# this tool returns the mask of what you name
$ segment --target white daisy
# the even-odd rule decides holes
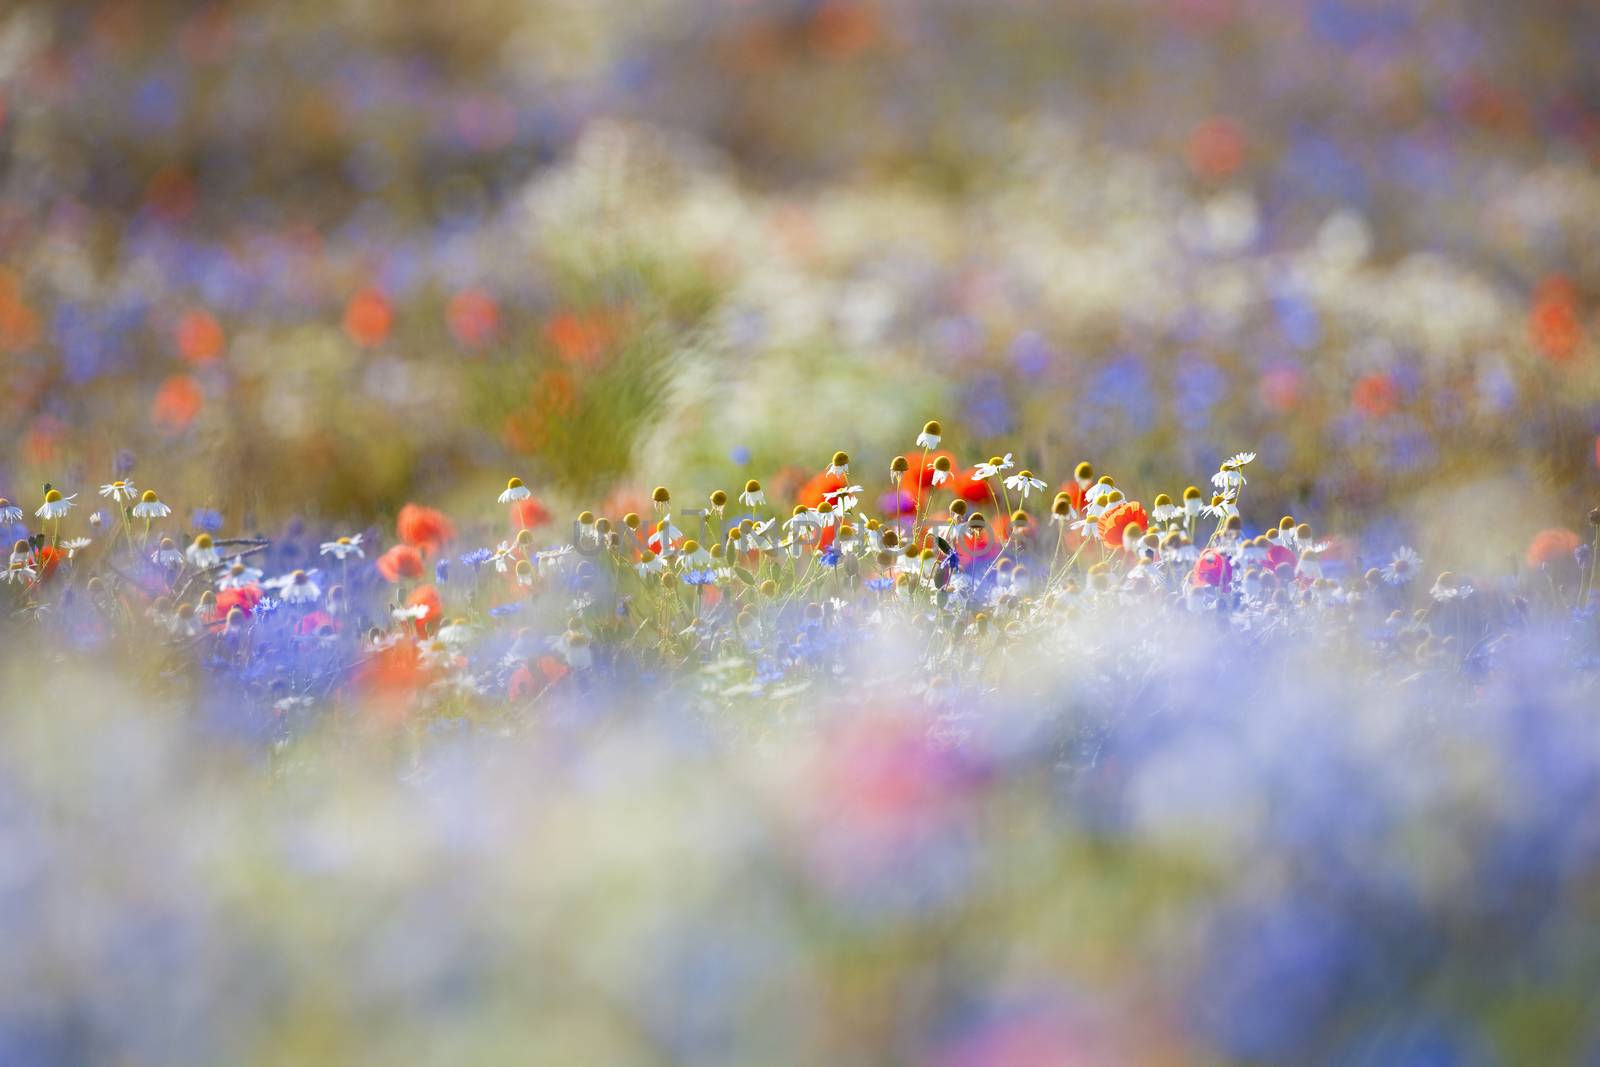
[[[13,554],[3,577],[8,584],[18,581],[32,581],[37,575],[30,556],[23,555],[20,559],[17,554]]]
[[[139,492],[131,480],[117,480],[100,487],[99,494],[120,503],[136,499]]]
[[[139,501],[132,509],[132,515],[137,518],[151,519],[168,517],[171,513],[171,508],[158,500],[156,493],[152,490],[145,490],[140,497]]]
[[[739,496],[739,500],[744,506],[752,508],[758,506],[765,505],[766,501],[764,492],[759,481],[751,479],[746,482],[743,492]]]
[[[1246,481],[1240,470],[1231,464],[1225,464],[1211,479],[1214,486],[1228,496],[1236,496]]]
[[[73,505],[76,495],[64,496],[57,490],[52,488],[46,492],[43,503],[35,512],[36,516],[48,520],[57,520],[65,516]]]
[[[661,556],[652,551],[646,550],[639,563],[636,564],[636,568],[641,576],[647,576],[659,573],[666,569],[667,563]]]
[[[184,555],[170,538],[163,537],[160,541],[157,549],[151,556],[152,561],[162,567],[180,566],[184,560]]]
[[[297,570],[290,573],[261,583],[265,589],[277,589],[282,600],[289,603],[310,603],[319,600],[321,596],[321,590],[316,580],[316,571]]]
[[[1013,453],[1007,452],[1003,458],[995,457],[986,462],[977,464],[974,472],[976,477],[981,480],[986,480],[1013,468]]]
[[[952,479],[953,473],[950,463],[946,457],[940,457],[935,462],[931,478],[931,486],[937,487]]]
[[[850,485],[824,494],[824,498],[835,505],[840,512],[849,512],[855,508],[863,488],[859,485]]]
[[[1025,501],[1032,491],[1042,491],[1047,487],[1047,483],[1033,475],[1031,471],[1024,469],[1016,474],[1006,478],[1004,482],[1006,487],[1019,493]]]
[[[508,480],[507,487],[498,497],[498,503],[505,504],[526,499],[532,495],[521,479],[516,477],[512,477]]]
[[[1085,501],[1091,504],[1102,502],[1103,498],[1116,491],[1114,484],[1107,481],[1098,481],[1085,490]]]
[[[495,549],[491,558],[497,572],[504,573],[511,567],[514,561],[513,557],[516,547],[512,542],[502,541]]]
[[[431,606],[425,603],[392,608],[392,617],[399,621],[419,621],[425,619],[430,612]]]
[[[1257,456],[1256,452],[1242,451],[1234,455],[1228,462],[1228,464],[1236,467],[1241,467],[1253,461]]]
[[[341,562],[351,555],[364,559],[364,552],[362,548],[362,534],[358,533],[350,536],[342,536],[333,541],[322,543],[320,547],[320,555],[332,555]]]
[[[925,425],[922,431],[916,438],[916,446],[930,450],[937,449],[942,439],[942,425],[936,420],[930,420]]]
[[[1390,562],[1383,570],[1383,579],[1388,584],[1397,586],[1407,584],[1415,579],[1422,563],[1422,558],[1410,546],[1401,546],[1396,551]]]
[[[849,455],[842,451],[838,451],[833,456],[829,464],[825,469],[825,473],[843,477],[847,477],[849,472]]]
[[[1219,495],[1213,498],[1213,502],[1202,509],[1202,514],[1212,518],[1225,519],[1240,515],[1238,509],[1232,498]]]
[[[23,517],[22,509],[5,498],[0,498],[0,523],[10,524],[22,522]]]
[[[229,589],[242,587],[257,582],[261,579],[263,571],[245,564],[240,556],[235,556],[228,567],[218,579],[216,584],[219,589]]]
[[[199,569],[205,569],[216,565],[222,561],[222,553],[216,548],[211,535],[202,531],[185,550],[185,556],[191,565]]]
[[[67,539],[61,542],[61,546],[67,553],[69,559],[74,558],[77,552],[87,547],[93,543],[91,538],[83,537],[76,537]]]

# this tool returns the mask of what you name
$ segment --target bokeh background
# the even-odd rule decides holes
[[[1146,0],[958,3],[939,0],[461,0],[447,5],[347,0],[193,3],[46,0],[9,5],[0,24],[0,431],[17,445],[0,458],[0,492],[28,500],[42,481],[85,486],[121,469],[243,527],[295,517],[387,515],[406,499],[473,499],[518,471],[555,506],[587,505],[663,481],[707,489],[799,465],[812,474],[836,447],[887,460],[928,416],[944,418],[963,463],[1005,444],[1055,480],[1084,457],[1146,491],[1179,489],[1239,447],[1261,452],[1254,499],[1359,533],[1381,521],[1390,540],[1442,513],[1510,515],[1506,545],[1449,547],[1493,556],[1551,520],[1573,524],[1596,487],[1600,341],[1600,10],[1579,0]]]

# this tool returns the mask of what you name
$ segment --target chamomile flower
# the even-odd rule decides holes
[[[312,603],[321,598],[321,590],[316,580],[317,572],[298,569],[287,574],[262,582],[263,588],[276,590],[283,601],[289,603]]]
[[[132,481],[119,479],[101,486],[99,492],[103,497],[107,497],[118,503],[123,503],[137,499],[139,492]]]
[[[37,571],[33,565],[31,556],[25,554],[20,557],[14,552],[2,577],[9,584],[16,582],[32,582],[37,576]]]
[[[1229,497],[1237,496],[1239,492],[1246,483],[1242,472],[1236,467],[1229,465],[1224,465],[1211,479],[1213,486]]]
[[[490,560],[498,573],[506,573],[515,562],[514,554],[517,546],[511,542],[501,541],[491,555]]]
[[[151,557],[152,561],[159,566],[166,567],[180,566],[184,561],[184,554],[177,547],[171,538],[162,537],[156,550]]]
[[[858,485],[849,485],[836,490],[824,493],[824,498],[835,505],[839,512],[848,512],[855,509],[862,487]]]
[[[682,552],[678,558],[677,563],[680,570],[699,570],[709,568],[713,561],[710,552],[695,539],[687,539],[682,546]]]
[[[151,519],[168,517],[171,513],[171,508],[159,500],[155,492],[147,489],[141,495],[138,502],[132,509],[132,515],[136,518]]]
[[[498,503],[507,504],[530,498],[532,494],[520,478],[512,476],[508,481],[506,489],[498,496]]]
[[[88,547],[93,543],[91,538],[85,537],[74,537],[62,541],[60,547],[66,552],[69,559],[73,559],[78,552]]]
[[[35,513],[37,517],[48,520],[58,520],[66,515],[72,506],[77,494],[65,496],[58,490],[51,488],[45,492],[44,501]]]
[[[1249,451],[1241,451],[1230,458],[1227,464],[1236,467],[1241,467],[1248,464],[1257,458],[1257,453]]]
[[[1084,497],[1085,501],[1090,504],[1100,503],[1116,489],[1114,481],[1110,475],[1102,476],[1085,490]]]
[[[837,451],[833,455],[828,465],[825,469],[825,473],[842,477],[847,477],[849,473],[849,455],[843,451]]]
[[[22,509],[7,499],[0,497],[0,523],[8,524],[19,523],[23,520]]]
[[[1408,584],[1416,578],[1423,561],[1419,554],[1409,546],[1402,546],[1397,549],[1388,565],[1382,571],[1383,580],[1388,584],[1396,586]]]
[[[1223,519],[1233,518],[1240,514],[1236,504],[1232,498],[1219,494],[1214,494],[1210,504],[1201,509],[1201,513],[1208,517]]]
[[[201,532],[185,550],[185,556],[191,565],[199,569],[205,569],[216,565],[221,562],[222,556],[220,551],[216,547],[210,534]]]
[[[755,479],[750,479],[746,483],[738,498],[744,506],[752,508],[766,504],[766,498],[760,482]]]
[[[1191,518],[1198,517],[1206,504],[1200,490],[1194,486],[1188,486],[1183,493],[1183,502],[1182,506],[1185,514]]]
[[[331,555],[336,559],[342,561],[353,555],[358,558],[364,558],[364,551],[362,547],[362,534],[358,533],[350,536],[342,536],[333,541],[323,542],[320,546],[320,554],[326,556]]]
[[[1043,491],[1048,486],[1045,481],[1033,475],[1031,471],[1025,469],[1006,478],[1003,484],[1008,488],[1019,493],[1022,499],[1026,500],[1032,491]]]
[[[263,571],[246,564],[241,556],[235,556],[217,580],[216,584],[219,589],[231,589],[244,587],[259,582],[262,577]]]
[[[931,485],[935,487],[942,485],[953,477],[953,466],[949,457],[942,455],[935,458],[933,465],[933,472],[931,476]]]
[[[942,424],[936,420],[929,420],[924,426],[922,431],[916,438],[916,445],[922,448],[930,450],[937,449],[942,439]]]
[[[1008,452],[1002,457],[992,457],[988,461],[977,464],[974,471],[974,476],[980,480],[987,480],[1013,468],[1013,453]]]
[[[644,577],[660,573],[666,569],[667,563],[663,558],[654,552],[647,549],[643,553],[640,560],[635,566],[639,574]]]

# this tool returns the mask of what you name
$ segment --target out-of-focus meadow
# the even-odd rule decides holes
[[[0,598],[0,1065],[439,1064],[1466,1067],[1600,1062],[1600,595],[1600,6],[1576,0],[17,0],[0,7]]]
[[[1347,527],[1448,511],[1554,517],[1596,483],[1600,105],[1593,66],[1599,16],[1585,3],[1178,0],[1088,3],[747,2],[69,3],[15,7],[4,19],[0,314],[7,383],[0,424],[17,443],[0,468],[13,498],[47,480],[113,469],[119,449],[168,485],[192,485],[236,521],[391,513],[407,498],[465,498],[512,465],[562,501],[683,476],[724,481],[838,447],[893,453],[896,430],[937,411],[965,425],[975,457],[1004,437],[1052,472],[1088,456],[1166,483],[1236,447],[1258,448],[1265,495]]]

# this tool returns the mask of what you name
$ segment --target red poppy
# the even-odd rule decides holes
[[[823,472],[810,479],[800,490],[797,497],[799,503],[811,508],[818,508],[825,500],[825,494],[837,491],[850,483],[844,476],[827,472]]]
[[[956,472],[945,485],[954,495],[975,505],[984,506],[993,504],[996,500],[992,479],[982,479],[977,477],[974,469]]]
[[[511,506],[511,516],[514,526],[519,529],[532,529],[548,524],[551,517],[547,509],[537,498],[530,497],[514,502]]]
[[[180,318],[176,333],[177,348],[183,359],[195,365],[211,362],[221,355],[225,345],[225,335],[221,325],[214,315],[202,309],[195,309],[187,312]]]
[[[396,583],[405,578],[416,578],[422,575],[424,568],[422,556],[417,549],[409,545],[396,545],[377,558],[374,564],[382,576],[391,583]]]
[[[1567,528],[1550,528],[1538,532],[1531,541],[1526,554],[1526,562],[1531,569],[1538,569],[1545,566],[1559,566],[1569,564],[1574,560],[1574,555],[1581,542],[1578,534]]]
[[[1129,526],[1136,524],[1143,530],[1147,530],[1149,526],[1149,517],[1142,504],[1136,501],[1124,501],[1116,504],[1101,514],[1098,521],[1099,532],[1104,543],[1113,547],[1123,547],[1125,534]]]
[[[524,700],[534,695],[536,684],[534,677],[527,665],[523,664],[514,671],[508,683],[508,696],[511,701],[515,702]]]
[[[440,511],[414,503],[408,503],[401,509],[397,518],[397,534],[404,543],[419,549],[426,555],[432,555],[446,542],[454,539],[455,529],[450,520]]]
[[[376,347],[382,344],[389,334],[393,323],[393,312],[390,302],[378,289],[369,287],[358,292],[349,301],[345,310],[343,321],[345,331],[352,341],[364,347]]]
[[[319,610],[313,610],[300,618],[297,622],[295,629],[297,634],[303,636],[317,635],[324,627],[335,633],[340,629],[339,622],[326,612]]]
[[[199,382],[187,375],[175,375],[166,379],[158,389],[152,401],[151,413],[152,421],[168,432],[180,432],[188,426],[203,405],[203,395]]]
[[[926,488],[931,486],[937,460],[943,458],[949,461],[953,473],[957,465],[954,454],[946,450],[935,450],[927,453],[925,457],[920,453],[908,457],[909,469],[901,478],[901,489],[914,495],[918,487]]]
[[[1273,544],[1267,550],[1265,563],[1268,569],[1276,572],[1280,566],[1287,565],[1292,569],[1297,565],[1298,558],[1296,553],[1284,545]]]
[[[1060,486],[1058,492],[1067,494],[1074,510],[1082,514],[1086,498],[1086,489],[1078,483],[1076,479],[1072,479]]]
[[[1225,590],[1230,584],[1232,577],[1232,565],[1227,557],[1214,549],[1206,549],[1197,560],[1190,577],[1190,585],[1196,587],[1213,587]]]
[[[39,548],[35,554],[35,561],[39,582],[42,582],[53,576],[65,554],[48,544]]]
[[[468,347],[480,347],[493,340],[499,331],[500,317],[499,306],[492,296],[480,289],[468,288],[456,294],[449,303],[446,314],[450,331],[459,344]]]
[[[237,607],[245,617],[249,617],[263,596],[263,589],[252,583],[219,591],[216,596],[214,611],[212,617],[213,621],[221,621],[226,619],[231,609]]]
[[[426,615],[414,622],[418,637],[425,637],[439,628],[443,609],[441,597],[433,585],[424,585],[415,589],[408,597],[406,603],[408,607],[424,606],[428,609]]]
[[[1396,385],[1386,374],[1374,373],[1358,379],[1354,384],[1351,395],[1353,405],[1368,417],[1381,419],[1392,413],[1398,404],[1399,397]]]

